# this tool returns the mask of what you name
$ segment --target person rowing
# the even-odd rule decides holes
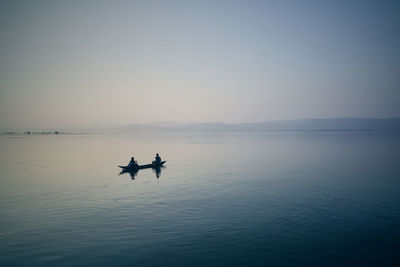
[[[135,161],[134,157],[131,157],[131,159],[128,165],[128,167],[133,168],[134,167],[138,167],[137,161]]]
[[[158,153],[157,153],[155,157],[155,163],[158,164],[161,162],[161,158]]]

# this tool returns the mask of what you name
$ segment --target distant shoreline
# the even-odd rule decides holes
[[[234,123],[230,124],[219,122],[193,123],[165,122],[141,123],[136,123],[116,126],[94,127],[78,127],[74,128],[50,130],[31,129],[11,131],[2,131],[1,135],[50,135],[69,134],[116,133],[157,133],[180,132],[304,132],[355,131],[400,131],[400,118],[385,118],[381,119],[373,118],[329,118],[327,119],[309,119],[287,120],[269,121],[253,123]]]
[[[69,136],[76,135],[99,135],[122,134],[166,134],[177,133],[175,134],[182,133],[256,133],[279,132],[394,132],[392,131],[399,132],[396,130],[385,130],[363,129],[343,129],[323,130],[315,129],[305,130],[299,129],[297,130],[259,130],[237,131],[229,131],[225,130],[215,131],[188,131],[190,130],[182,131],[159,131],[161,132],[153,131],[149,131],[113,132],[62,132],[57,134],[51,133],[31,132],[33,133],[28,134],[21,132],[4,132],[0,133],[0,136],[27,136],[25,137],[34,136],[55,136],[60,135],[64,136],[69,135]]]

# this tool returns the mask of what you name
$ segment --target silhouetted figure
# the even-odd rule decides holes
[[[155,163],[157,164],[161,162],[161,158],[158,153],[157,153],[155,157]]]
[[[131,157],[131,159],[128,165],[128,167],[137,167],[138,165],[134,158],[135,157]]]
[[[123,169],[120,173],[120,175],[122,174],[129,173],[132,179],[136,179],[135,178],[137,174],[140,169],[146,169],[151,168],[155,173],[157,178],[159,178],[161,174],[161,168],[164,168],[163,165],[166,161],[162,161],[162,160],[158,153],[157,153],[155,157],[155,159],[151,164],[147,164],[139,166],[137,162],[134,158],[135,157],[131,157],[131,159],[127,166],[117,166]]]

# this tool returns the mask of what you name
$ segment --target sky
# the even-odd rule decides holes
[[[244,1],[168,1],[39,1],[0,1],[0,128],[53,128],[116,125],[159,121],[236,123],[305,118],[352,117],[400,117],[400,4],[396,1]]]

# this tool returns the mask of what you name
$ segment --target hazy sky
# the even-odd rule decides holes
[[[315,117],[400,117],[400,4],[396,1],[172,1],[0,1],[0,124],[2,128],[25,127],[59,127],[118,124],[153,121],[176,121],[189,122],[205,121],[242,122]]]

